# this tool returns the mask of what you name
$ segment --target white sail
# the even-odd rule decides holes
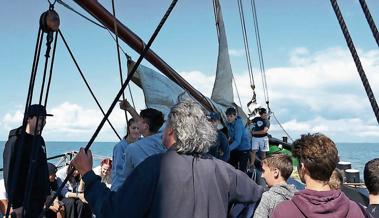
[[[218,37],[219,46],[218,53],[218,57],[215,81],[211,97],[212,100],[218,103],[231,106],[234,103],[232,82],[233,76],[229,56],[228,46],[221,8],[219,0],[214,0],[214,5],[216,25]]]

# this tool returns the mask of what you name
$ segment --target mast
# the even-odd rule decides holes
[[[205,108],[210,111],[214,111],[213,107],[201,93],[193,87],[171,67],[155,53],[150,49],[146,54],[145,59],[149,62],[166,76],[188,92]],[[84,9],[105,26],[111,31],[115,33],[114,23],[114,19],[113,15],[102,6],[98,1],[94,0],[74,0],[78,5]],[[117,19],[116,20],[117,30],[119,38],[122,40],[138,53],[140,54],[145,46],[145,44],[142,39],[137,36],[137,35],[124,25]]]

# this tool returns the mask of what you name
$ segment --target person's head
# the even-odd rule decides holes
[[[233,123],[236,119],[237,115],[237,112],[235,108],[231,107],[227,109],[225,113],[227,118],[227,120],[229,123]]]
[[[126,133],[125,139],[129,139],[132,142],[136,141],[140,136],[141,134],[139,130],[139,126],[137,122],[132,118],[127,122],[127,135]]]
[[[44,106],[36,104],[29,106],[27,112],[27,121],[26,132],[33,135],[36,133],[36,134],[40,134],[42,130],[46,123],[46,116],[52,116],[51,114],[47,114]]]
[[[80,180],[80,174],[78,170],[76,169],[75,169],[69,178],[68,182],[69,181],[71,183],[78,183]],[[68,175],[72,167],[72,166],[69,165],[67,168],[67,172],[66,170],[67,175]]]
[[[111,173],[112,165],[112,160],[108,158],[102,160],[100,165],[101,167],[101,174],[102,176],[106,176],[110,174]]]
[[[157,133],[160,128],[163,124],[164,122],[164,118],[163,113],[155,109],[151,108],[146,108],[148,109],[145,109],[140,112],[140,116],[141,118],[139,122],[139,130],[142,135],[146,136]]]
[[[207,118],[210,123],[216,128],[217,128],[217,127],[220,123],[221,116],[220,115],[218,112],[211,112],[208,116],[207,114]]]
[[[216,129],[212,127],[211,123],[207,121],[207,119],[200,105],[192,101],[186,100],[181,101],[172,107],[168,116],[167,124],[165,128],[162,140],[162,143],[168,148],[174,147],[178,153],[189,154],[200,154],[208,152],[209,148],[215,143],[216,139]]]
[[[47,164],[48,166],[48,173],[49,177],[48,177],[50,182],[54,182],[56,179],[56,175],[57,169],[55,165],[51,163],[48,162]]]
[[[329,185],[331,189],[333,189],[337,190],[341,189],[341,187],[343,183],[343,178],[341,173],[340,170],[336,169],[335,169],[332,174],[329,180]]]
[[[302,135],[301,138],[293,142],[294,150],[293,155],[299,159],[299,164],[298,168],[300,177],[302,181],[306,183],[308,179],[310,179],[321,182],[327,184],[333,171],[336,167],[339,159],[338,154],[337,148],[335,144],[331,139],[326,136],[322,134],[317,133],[315,134]]]
[[[366,186],[368,190],[371,195],[379,195],[379,158],[377,158],[367,162],[365,165],[364,172],[364,181]]]
[[[267,119],[267,110],[264,108],[259,108],[259,114],[263,119]]]
[[[270,156],[269,156],[262,161],[262,177],[266,182],[268,186],[269,187],[280,184],[287,181],[290,176],[292,173],[293,169],[291,157],[287,155],[283,154],[274,154]]]

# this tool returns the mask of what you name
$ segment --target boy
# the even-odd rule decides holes
[[[270,156],[263,160],[262,171],[262,177],[266,182],[270,189],[262,194],[262,198],[255,212],[254,217],[269,217],[274,208],[282,201],[291,199],[296,191],[297,191],[295,187],[287,184],[287,180],[290,176],[293,170],[292,162],[291,158],[287,155],[281,154],[274,154]]]

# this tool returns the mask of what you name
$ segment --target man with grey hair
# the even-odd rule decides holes
[[[207,154],[209,147],[216,141],[216,131],[208,121],[199,104],[189,101],[183,101],[173,106],[168,116],[167,124],[164,130],[162,142],[168,148],[167,152],[149,157],[136,168],[116,192],[111,192],[92,171],[92,155],[90,151],[86,154],[83,147],[72,163],[74,167],[78,169],[86,185],[85,196],[91,207],[96,217],[153,217],[176,218],[208,217],[212,218],[227,217],[229,204],[236,202],[249,203],[258,201],[261,197],[264,188],[259,186],[244,173],[235,169],[230,165]]]

